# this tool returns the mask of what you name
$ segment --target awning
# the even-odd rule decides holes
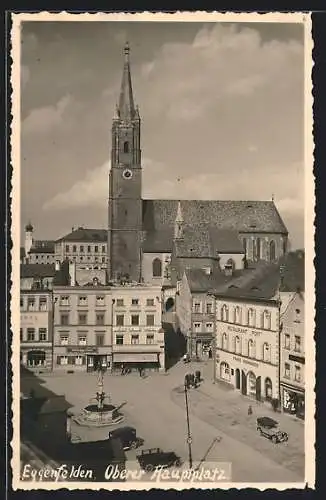
[[[158,362],[158,353],[113,353],[113,362],[126,363],[132,363],[153,362]]]

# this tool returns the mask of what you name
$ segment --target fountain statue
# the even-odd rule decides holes
[[[96,396],[90,399],[90,404],[85,407],[80,414],[74,417],[74,421],[79,425],[96,427],[103,426],[108,426],[120,423],[124,420],[124,415],[119,411],[125,403],[122,404],[118,407],[112,404],[109,396],[104,391],[104,373],[101,367],[98,371],[98,389],[96,393]],[[104,402],[108,400],[108,404]]]

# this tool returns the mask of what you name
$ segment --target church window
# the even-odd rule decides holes
[[[271,242],[270,240],[269,249],[270,257],[270,261],[275,261],[276,255],[275,247],[275,243],[273,239]]]
[[[247,239],[245,238],[243,238],[243,246],[244,252],[246,255],[247,251]]]
[[[153,277],[161,277],[162,275],[162,262],[159,258],[155,258],[153,261],[152,266],[153,269],[152,270]]]
[[[124,147],[124,153],[129,153],[129,145],[128,141],[125,141],[124,144],[123,149]]]
[[[260,238],[257,238],[256,241],[256,258],[258,261],[261,257],[261,242]]]

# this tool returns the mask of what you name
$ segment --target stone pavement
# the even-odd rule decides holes
[[[174,371],[181,372],[178,378],[182,378],[181,373],[192,372],[200,370],[204,379],[199,388],[189,390],[189,406],[190,412],[230,436],[244,443],[248,444],[254,449],[266,455],[277,463],[303,476],[305,459],[304,450],[304,422],[293,416],[274,412],[268,404],[258,402],[242,395],[227,384],[218,381],[214,385],[212,381],[212,363],[195,363],[174,367]],[[266,438],[260,436],[256,429],[256,419],[260,416],[268,416],[278,421],[281,429],[287,432],[289,436],[289,442],[274,444]],[[172,401],[181,406],[185,404],[182,388],[176,387],[171,394]],[[248,405],[252,405],[253,415],[248,415]]]

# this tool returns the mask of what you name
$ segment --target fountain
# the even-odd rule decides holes
[[[119,406],[116,406],[111,403],[110,398],[104,391],[103,374],[101,367],[98,371],[98,389],[96,393],[96,396],[90,399],[90,404],[83,408],[82,412],[78,415],[73,417],[73,420],[78,424],[82,426],[94,427],[109,426],[121,423],[124,419],[124,415],[119,411],[124,404],[124,403]],[[104,403],[107,399],[108,403]]]

